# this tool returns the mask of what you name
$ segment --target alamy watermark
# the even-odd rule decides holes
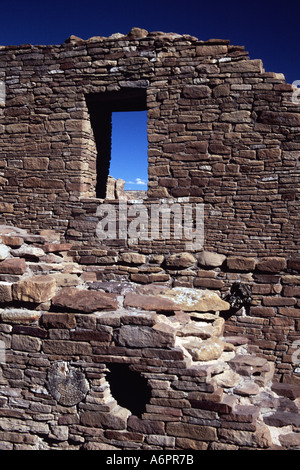
[[[292,349],[296,348],[292,355],[292,363],[297,366],[296,372],[300,372],[300,340],[295,340],[292,344]]]
[[[5,106],[6,100],[6,89],[5,82],[0,80],[0,106]]]
[[[298,88],[292,93],[292,102],[295,104],[300,104],[300,80],[296,80],[291,84]]]
[[[196,203],[167,201],[162,200],[158,203],[151,203],[120,201],[118,205],[106,203],[99,206],[95,215],[100,219],[96,229],[96,235],[100,240],[109,239],[121,239],[130,241],[137,244],[139,241],[166,240],[184,241],[186,250],[202,250],[204,242],[204,205]]]
[[[5,352],[6,350],[4,341],[0,340],[0,364],[5,364],[6,362],[6,356]]]

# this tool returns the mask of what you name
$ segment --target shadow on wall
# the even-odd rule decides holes
[[[140,373],[131,370],[129,364],[117,363],[107,365],[109,372],[107,375],[107,380],[110,386],[112,396],[120,406],[126,408],[135,416],[140,417],[146,410],[146,404],[150,402],[151,394],[151,390],[147,383],[146,379],[142,377]]]

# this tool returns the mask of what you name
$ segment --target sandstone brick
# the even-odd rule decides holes
[[[239,257],[233,256],[227,258],[226,262],[229,269],[240,271],[254,271],[256,262],[255,258],[247,257]]]
[[[278,307],[278,312],[281,316],[282,315],[286,316],[290,318],[300,318],[300,308]]]
[[[47,253],[54,253],[68,251],[72,248],[72,244],[68,243],[48,243],[43,246],[43,250]]]
[[[0,303],[11,302],[12,300],[12,284],[10,283],[4,282],[0,282]]]
[[[220,66],[222,73],[245,73],[262,72],[263,70],[262,61],[258,59],[253,59],[255,60],[234,61],[230,62],[226,62],[220,65]]]
[[[6,132],[10,134],[20,134],[27,133],[29,129],[29,128],[28,124],[22,123],[18,123],[16,124],[8,124],[6,127]]]
[[[208,86],[204,85],[189,85],[183,88],[183,95],[185,98],[200,99],[209,97],[211,93],[211,89]]]
[[[281,156],[281,149],[279,148],[271,148],[269,149],[258,149],[257,154],[258,158],[259,158],[266,161],[275,160],[280,160]]]
[[[283,289],[283,296],[290,297],[300,297],[300,286],[294,286],[296,287],[290,286],[284,286]]]
[[[219,436],[228,443],[235,444],[246,447],[269,448],[272,444],[272,440],[270,432],[267,426],[262,424],[258,428],[256,432],[244,431],[228,429],[219,429]]]
[[[273,111],[261,111],[258,118],[258,122],[264,123],[265,124],[285,126],[300,126],[300,114],[298,113],[286,112],[277,113]]]
[[[202,342],[198,340],[193,340],[183,343],[184,348],[190,353],[194,361],[209,361],[218,359],[224,351],[224,347],[225,345],[223,341],[216,337],[212,337]]]
[[[224,281],[217,279],[212,279],[210,278],[206,279],[202,277],[200,278],[195,279],[193,283],[194,287],[200,287],[204,288],[213,289],[217,290],[223,288],[225,284],[224,285]]]
[[[63,328],[72,329],[76,327],[76,319],[74,314],[70,313],[53,313],[45,312],[41,317],[40,321],[42,326],[46,328]]]
[[[165,299],[159,298],[153,295],[142,295],[130,292],[125,295],[124,302],[124,307],[131,307],[140,308],[146,310],[152,310],[160,312],[168,312],[178,310],[178,308],[174,302],[170,299]]]
[[[242,111],[238,111],[226,112],[221,115],[221,121],[235,123],[241,123],[239,122],[246,123],[250,123],[251,121],[251,115],[249,111],[245,111],[241,110]]]
[[[191,254],[187,252],[182,252],[184,253],[180,253],[172,255],[171,255],[167,258],[165,262],[167,267],[170,268],[177,268],[175,269],[185,268],[191,266],[196,262],[196,258]]]
[[[28,157],[24,159],[24,169],[29,170],[47,170],[49,163],[49,158],[45,157]]]
[[[286,269],[286,267],[287,263],[285,258],[277,257],[271,257],[267,258],[263,258],[259,259],[256,266],[259,271],[268,272],[275,272],[273,273],[279,272]]]
[[[192,439],[186,438],[177,437],[176,440],[176,446],[182,449],[188,449],[196,451],[203,450],[207,450],[209,444],[203,441],[196,441]]]
[[[22,275],[25,273],[26,269],[26,264],[24,259],[22,258],[10,258],[12,259],[7,259],[1,262],[0,263],[0,273],[3,274],[9,274]]]
[[[189,438],[197,441],[213,441],[217,440],[217,436],[216,429],[212,427],[208,426],[197,426],[192,424],[184,423],[167,423],[166,430],[168,435],[171,435],[181,437]]]
[[[266,306],[291,306],[296,304],[296,300],[295,298],[272,296],[268,297],[263,297],[263,305]]]
[[[85,426],[98,427],[102,427],[105,429],[112,429],[121,430],[126,428],[126,423],[128,418],[130,414],[130,411],[120,407],[117,405],[114,410],[110,413],[106,413],[96,412],[87,411],[81,414],[81,423]]]
[[[196,154],[201,153],[205,154],[207,152],[208,144],[207,142],[203,141],[197,141],[193,142],[189,142],[186,146],[186,151],[187,153]]]
[[[229,303],[220,298],[220,297],[216,292],[206,291],[198,291],[197,289],[181,287],[175,287],[175,288],[164,291],[163,294],[156,294],[160,299],[158,300],[165,299],[172,300],[177,306],[176,310],[181,310],[185,312],[216,312],[225,311],[229,309],[230,307]]]
[[[41,316],[41,312],[39,311],[24,309],[14,308],[5,308],[1,313],[1,320],[6,323],[11,323],[24,324],[33,323],[39,320],[40,316]]]
[[[208,267],[218,267],[222,265],[226,258],[226,256],[221,254],[206,251],[202,251],[198,257],[198,261],[201,266]]]
[[[155,176],[169,176],[170,174],[170,169],[169,165],[161,165],[151,168],[149,168],[149,174]]]
[[[0,202],[0,212],[3,213],[13,213],[14,211],[14,205],[11,203],[4,202]]]
[[[39,338],[22,335],[13,335],[12,340],[12,348],[16,350],[30,352],[36,352],[40,351],[41,347],[41,341]]]
[[[138,432],[146,434],[163,434],[164,432],[164,423],[159,421],[149,421],[140,419],[136,416],[132,415],[128,418],[128,422],[127,425],[129,430]]]
[[[20,237],[16,236],[8,235],[1,235],[2,243],[9,246],[13,248],[19,248],[24,243],[24,239]]]
[[[293,449],[294,448],[299,449],[300,445],[300,437],[299,433],[298,433],[290,432],[292,433],[284,434],[280,435],[279,438],[280,444],[289,449]]]
[[[175,333],[171,326],[168,326],[161,323],[154,326],[153,328],[141,326],[142,327],[127,325],[122,326],[119,331],[116,338],[117,343],[122,346],[131,347],[144,347],[142,348],[151,347],[174,347],[176,334]]]
[[[92,355],[92,350],[90,344],[87,342],[72,341],[62,340],[45,340],[43,343],[43,350],[45,354],[50,354],[66,356],[67,355]]]
[[[289,259],[288,262],[288,268],[293,270],[300,271],[300,257],[296,255]]]
[[[142,254],[138,253],[122,253],[119,258],[121,262],[124,262],[128,264],[132,264],[137,265],[144,264],[146,261],[146,256]]]
[[[33,276],[29,278],[22,280],[18,281],[13,287],[13,299],[21,301],[39,303],[49,301],[53,296],[55,292],[56,288],[56,282],[52,275],[46,275],[44,276]]]
[[[199,56],[213,56],[226,54],[228,49],[227,45],[216,45],[202,44],[204,45],[197,46],[196,49],[196,54]]]
[[[57,308],[71,310],[75,311],[80,312],[90,313],[99,310],[112,310],[117,309],[118,305],[116,297],[114,294],[103,292],[90,291],[81,289],[77,289],[76,287],[65,287],[58,292],[52,299],[52,305]]]
[[[274,308],[270,307],[251,307],[250,310],[251,315],[263,317],[266,317],[275,316],[275,312]]]

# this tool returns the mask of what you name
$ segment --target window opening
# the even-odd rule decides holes
[[[124,89],[124,91],[92,94],[86,95],[86,100],[89,112],[97,150],[96,171],[96,197],[102,198],[106,198],[106,186],[109,175],[126,180],[121,174],[121,168],[124,166],[125,178],[134,167],[139,168],[137,155],[131,161],[130,154],[126,150],[122,149],[122,142],[114,145],[114,149],[118,153],[118,157],[114,158],[114,167],[111,172],[112,142],[112,119],[113,115],[120,120],[121,116],[124,118],[135,115],[134,122],[140,120],[139,124],[145,123],[144,134],[145,142],[147,136],[145,119],[146,117],[146,89]],[[137,186],[146,178],[142,176],[134,176],[132,180]],[[134,123],[135,129],[131,129],[131,139],[137,139],[138,130]],[[125,136],[128,143],[128,132],[124,131],[124,123],[121,135]],[[118,175],[111,174],[115,171],[118,171]],[[119,142],[122,139],[116,133]],[[142,174],[145,175],[145,168]],[[143,113],[134,113],[138,111]],[[143,186],[144,191],[147,188]],[[141,137],[139,134],[139,141]]]
[[[124,190],[146,190],[148,177],[147,146],[147,111],[136,111],[132,112],[112,112],[112,142],[110,168],[109,174],[113,177],[117,179],[119,178],[125,180]]]
[[[119,405],[129,410],[135,416],[140,417],[146,410],[146,404],[150,402],[151,394],[151,390],[145,378],[139,373],[131,370],[129,364],[117,363],[107,365],[110,372],[108,374],[107,380],[110,386],[111,393],[113,397]]]

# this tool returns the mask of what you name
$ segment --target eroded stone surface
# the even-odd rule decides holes
[[[13,296],[14,300],[39,303],[49,301],[53,296],[55,292],[56,288],[56,282],[54,277],[50,275],[46,275],[44,276],[33,276],[26,279],[20,281],[13,285]]]
[[[91,291],[69,287],[65,287],[58,292],[52,299],[52,305],[57,308],[65,309],[69,309],[75,311],[90,313],[99,310],[112,310],[118,308],[118,303],[115,295],[109,293],[103,292]]]
[[[172,300],[181,310],[186,311],[211,312],[217,312],[229,309],[229,304],[225,301],[220,298],[215,292],[185,288],[177,287],[166,291],[160,296]]]
[[[72,406],[83,400],[89,389],[88,381],[86,379],[83,373],[76,368],[69,365],[65,362],[61,361],[53,364],[49,370],[48,375],[48,388],[51,394],[59,404],[66,406]]]

